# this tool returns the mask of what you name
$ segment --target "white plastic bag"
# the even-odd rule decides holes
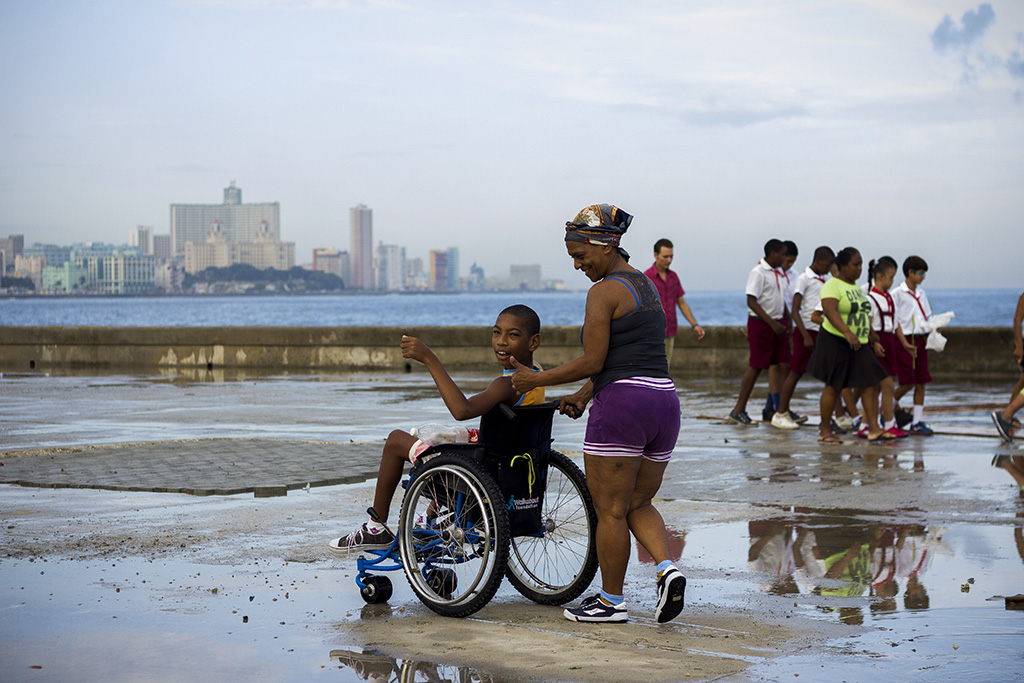
[[[951,311],[939,314],[934,314],[928,321],[924,322],[919,330],[914,333],[923,333],[930,332],[941,329],[949,325],[950,321],[955,317],[955,313]]]
[[[931,331],[928,336],[926,342],[926,349],[930,351],[941,352],[944,350],[947,340],[937,329]]]

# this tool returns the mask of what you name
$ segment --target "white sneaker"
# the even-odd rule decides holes
[[[771,419],[771,425],[776,428],[786,430],[794,430],[799,428],[799,424],[792,419],[787,411],[786,413],[776,412]]]
[[[835,421],[839,427],[843,429],[847,432],[853,430],[854,423],[852,417],[844,414],[844,415],[840,417],[835,419]]]

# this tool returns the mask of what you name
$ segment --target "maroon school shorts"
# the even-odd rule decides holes
[[[803,341],[803,337],[799,329],[794,326],[792,333],[792,348],[790,366],[790,370],[798,374],[803,374],[806,370],[808,364],[814,349],[814,343],[818,335],[818,331],[814,330],[807,330],[812,340],[812,346],[809,348],[804,345]]]
[[[749,366],[762,370],[767,369],[773,364],[789,363],[790,357],[789,343],[791,338],[786,330],[781,334],[776,334],[768,324],[756,316],[748,316],[747,327],[747,333],[750,352]],[[786,325],[783,321],[779,320],[780,324]]]
[[[896,374],[900,385],[925,384],[932,380],[928,370],[928,353],[926,347],[927,335],[912,335],[912,339],[917,349],[916,361],[900,344],[896,344]]]

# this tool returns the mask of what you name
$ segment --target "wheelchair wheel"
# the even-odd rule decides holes
[[[500,505],[501,495],[496,483],[483,466],[464,454],[443,451],[413,471],[401,508],[398,545],[404,571],[413,590],[425,605],[442,616],[464,617],[474,613],[490,602],[501,582],[508,560],[509,530],[506,510]]]
[[[518,536],[510,539],[510,554],[506,574],[510,582],[522,595],[540,604],[559,605],[575,599],[591,584],[598,567],[595,539],[596,516],[583,471],[566,456],[556,451],[551,451],[542,512],[543,533],[538,536]]]
[[[373,575],[366,578],[364,582],[364,587],[360,589],[360,593],[366,603],[370,604],[374,604],[386,602],[390,599],[393,593],[393,587],[389,578],[385,576]]]

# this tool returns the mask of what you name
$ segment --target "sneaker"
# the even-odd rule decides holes
[[[677,568],[673,566],[665,570],[657,582],[658,601],[655,615],[657,623],[665,623],[675,618],[683,609],[683,601],[686,584],[686,579]]]
[[[830,429],[833,434],[845,434],[848,430],[844,428],[833,418],[830,422]]]
[[[776,412],[774,407],[765,407],[762,412],[762,417],[764,422],[771,422],[773,417]]]
[[[734,410],[729,413],[728,421],[729,423],[738,424],[746,426],[753,426],[754,424],[748,414],[744,411],[737,412]]]
[[[1009,442],[1013,441],[1012,423],[1003,418],[1001,409],[991,412],[991,417],[1001,437],[1005,440]]]
[[[798,424],[802,424],[808,421],[808,416],[799,414],[794,411],[790,410],[788,414],[791,419]]]
[[[899,439],[908,438],[909,434],[898,427],[894,426],[885,431],[886,433],[892,435],[893,438]]]
[[[851,431],[854,427],[853,418],[848,415],[844,414],[844,415],[834,420],[835,424],[839,426],[843,430],[842,434]]]
[[[913,421],[913,412],[903,408],[896,408],[894,415],[898,428],[903,429]]]
[[[799,424],[793,420],[788,412],[786,413],[775,413],[771,419],[771,426],[779,429],[788,430],[799,429]]]
[[[858,415],[852,418],[852,424],[851,428],[855,430],[860,431],[863,422],[862,415]]]
[[[907,431],[910,435],[921,436],[929,436],[933,434],[933,430],[928,425],[922,421],[911,424]]]
[[[856,434],[858,438],[868,438],[869,434],[869,430],[867,425],[863,425],[857,430]]]
[[[617,605],[612,605],[601,599],[600,594],[596,594],[586,599],[576,608],[566,608],[562,614],[571,621],[586,622],[602,622],[619,623],[628,621],[628,613],[624,603]]]
[[[347,536],[335,539],[329,542],[328,546],[330,550],[340,553],[344,553],[354,549],[387,549],[391,546],[395,539],[394,535],[385,528],[375,533],[370,531],[365,522],[361,527]]]

